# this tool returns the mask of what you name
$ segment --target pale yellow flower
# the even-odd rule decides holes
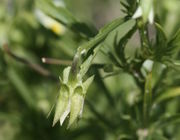
[[[65,32],[65,27],[60,23],[50,17],[46,15],[41,11],[40,11],[38,8],[35,12],[37,18],[42,25],[46,28],[52,30],[55,34],[59,35],[63,35]]]

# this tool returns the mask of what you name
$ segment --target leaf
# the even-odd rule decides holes
[[[152,87],[154,88],[158,88],[159,83],[164,77],[164,72],[166,68],[166,65],[163,64],[159,62],[155,61],[154,62],[152,70]]]
[[[73,69],[76,69],[80,66],[76,65],[80,63],[78,62],[81,61],[81,57],[82,55],[87,53],[88,51],[94,47],[99,45],[102,41],[104,41],[108,34],[110,33],[120,25],[127,21],[128,19],[125,18],[121,19],[123,18],[119,18],[115,20],[103,27],[95,37],[86,43],[82,45],[79,47],[77,52],[74,57],[73,64],[72,62]],[[95,56],[99,49],[96,49],[95,47],[94,54],[91,54],[88,58],[81,66],[80,74],[82,78],[89,68],[94,57]]]
[[[120,2],[120,3],[125,9],[129,9],[130,6],[125,2],[121,1]]]
[[[123,18],[119,18],[115,20],[108,24],[103,27],[95,37],[86,43],[82,45],[78,48],[78,53],[87,52],[92,48],[95,46],[99,45],[107,36],[110,33],[119,26],[127,21],[129,19]]]
[[[156,44],[154,48],[154,58],[159,61],[163,61],[162,60],[163,57],[168,55],[167,44],[167,38],[165,33],[162,27],[162,26],[157,23],[155,23],[156,31]]]
[[[162,43],[167,41],[167,38],[165,32],[163,28],[160,24],[156,23],[155,24],[155,25],[157,33],[157,41],[158,43]]]
[[[166,100],[180,96],[180,87],[176,87],[176,88],[169,89],[163,93],[160,94],[154,101],[154,105],[158,104]]]
[[[164,116],[158,119],[158,121],[151,125],[150,129],[152,129],[152,131],[156,131],[158,129],[156,128],[161,128],[166,127],[173,124],[180,123],[180,114],[173,114],[175,115],[168,116]]]
[[[106,64],[105,66],[104,64],[103,71],[107,73],[114,72],[114,69],[113,64]]]
[[[135,32],[137,30],[137,26],[135,24],[124,36],[120,39],[118,43],[115,43],[114,44],[114,48],[117,55],[123,64],[124,62],[125,64],[126,60],[124,52],[125,47],[127,44],[129,40]],[[117,38],[116,36],[115,38],[115,42],[116,42]]]
[[[168,63],[168,61],[172,61],[170,57],[172,57],[173,54],[178,52],[177,50],[180,45],[180,30],[176,33],[174,37],[169,41],[168,41],[165,33],[163,29],[160,25],[156,23],[155,26],[156,24],[156,29],[157,33],[156,38],[156,46],[154,48],[155,52],[154,55],[156,56],[154,56],[156,60],[161,61]]]
[[[127,16],[131,17],[134,12],[136,8],[136,0],[122,0],[124,1],[121,0],[120,2],[123,7],[122,11],[127,14]]]
[[[81,77],[83,77],[85,75],[89,68],[92,63],[92,62],[100,48],[103,46],[101,45],[99,46],[98,47],[94,49],[93,54],[92,54],[81,64],[80,68],[80,72],[79,72]]]
[[[173,53],[173,50],[175,52],[179,47],[180,49],[180,28],[177,32],[168,43],[167,45],[167,49],[171,52]]]
[[[150,133],[147,139],[150,140],[167,140],[169,139],[164,136],[163,135],[163,134],[156,132],[155,132],[151,134]]]

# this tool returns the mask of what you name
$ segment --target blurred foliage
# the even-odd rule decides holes
[[[78,0],[74,1],[68,0],[1,0],[0,9],[0,140],[34,140],[38,139],[47,140],[53,140],[57,139],[68,140],[124,140],[128,139],[151,140],[180,140],[180,106],[179,100],[180,90],[180,79],[179,75],[180,65],[180,19],[179,0],[168,0],[154,1],[155,23],[152,25],[144,23],[141,17],[135,20],[131,18],[135,12],[139,5],[136,0],[100,0]],[[47,118],[48,114],[56,100],[60,87],[59,76],[62,77],[63,69],[72,62],[77,49],[80,50],[87,49],[85,55],[81,59],[82,63],[81,68],[85,67],[83,78],[87,79],[90,75],[95,75],[94,80],[89,89],[85,98],[84,109],[82,118],[69,129],[66,128],[69,119],[65,120],[65,125],[52,127],[53,115]],[[111,20],[116,10],[114,6],[118,7],[118,17],[99,31],[97,28],[106,22]],[[58,65],[42,63],[40,59],[45,57],[52,58],[54,63],[58,61]],[[97,52],[94,50],[99,47]]]

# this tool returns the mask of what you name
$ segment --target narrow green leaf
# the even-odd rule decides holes
[[[82,55],[87,53],[88,51],[94,47],[99,45],[102,41],[104,41],[108,34],[110,33],[119,26],[127,21],[128,19],[125,18],[121,19],[123,18],[119,18],[115,20],[103,27],[95,37],[86,43],[82,45],[79,47],[77,52],[75,56],[72,64],[73,68],[74,69],[76,70],[79,66],[79,61],[81,61],[81,57]],[[82,65],[87,65],[88,67],[82,66],[83,67],[80,73],[82,74],[82,76],[87,72],[88,68],[93,59],[96,54],[98,49],[96,50],[94,50],[94,54],[89,56],[89,57],[85,63]]]
[[[149,133],[148,140],[168,140],[168,137],[167,139],[164,135],[163,137],[163,134],[157,132],[156,133],[157,129],[154,133],[150,134]]]
[[[163,43],[167,42],[167,39],[166,34],[163,28],[160,24],[156,23],[155,22],[155,26],[157,31],[157,38],[156,36],[157,41],[159,44],[161,43],[165,44]],[[164,45],[164,47],[165,47],[165,46]]]
[[[86,73],[91,65],[93,60],[95,57],[97,53],[102,46],[103,45],[99,45],[98,47],[94,49],[93,54],[92,54],[81,64],[80,68],[80,72],[79,72],[81,77],[83,77]]]
[[[162,27],[162,26],[157,23],[155,24],[156,30],[156,44],[154,48],[155,53],[154,54],[154,58],[159,61],[163,61],[162,60],[163,57],[168,55],[169,51],[168,53],[167,46],[167,38],[165,33]]]
[[[180,123],[180,114],[176,114],[169,116],[165,116],[164,118],[164,116],[158,119],[158,121],[153,124],[152,125],[150,128],[152,131],[156,131],[158,129],[156,128],[161,128],[166,127],[170,125],[177,124],[175,123]]]
[[[180,28],[177,32],[168,43],[167,45],[167,49],[172,52],[173,51],[175,51],[180,48]]]
[[[113,43],[115,44],[114,45],[115,51],[117,55],[120,59],[122,63],[126,62],[124,51],[125,47],[129,40],[135,32],[137,30],[137,26],[135,24],[123,37],[119,40],[118,44]]]
[[[163,93],[160,94],[162,95],[160,95],[154,100],[154,104],[159,104],[159,103],[169,99],[174,98],[180,96],[180,87],[176,87],[176,88],[169,89]]]
[[[124,18],[122,19],[123,18],[119,18],[115,20],[108,24],[103,27],[95,37],[88,42],[82,45],[78,48],[78,53],[82,53],[82,51],[84,52],[88,52],[89,49],[93,48],[93,47],[98,45],[100,43],[106,38],[109,33],[110,33],[119,26],[127,21],[128,20]]]
[[[124,1],[120,1],[120,3],[126,10],[129,9],[130,6],[126,3]]]

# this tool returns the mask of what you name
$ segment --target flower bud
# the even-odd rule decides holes
[[[141,17],[143,17],[143,21],[146,22],[147,22],[147,19],[151,25],[152,23],[153,25],[154,19],[154,13],[153,4],[153,0],[141,0],[140,6],[138,7],[132,18],[135,19]]]
[[[77,119],[77,118],[81,117],[84,103],[84,99],[87,92],[87,90],[89,86],[92,82],[94,78],[94,76],[92,76],[89,78],[83,83],[82,84],[82,79],[80,75],[79,77],[79,73],[76,78],[72,81],[72,78],[70,77],[71,67],[68,67],[64,69],[63,74],[63,79],[60,78],[61,87],[60,90],[60,94],[57,101],[56,105],[55,114],[53,122],[53,127],[60,119],[60,125],[62,125],[67,116],[70,114],[69,122],[68,127],[70,127]]]

